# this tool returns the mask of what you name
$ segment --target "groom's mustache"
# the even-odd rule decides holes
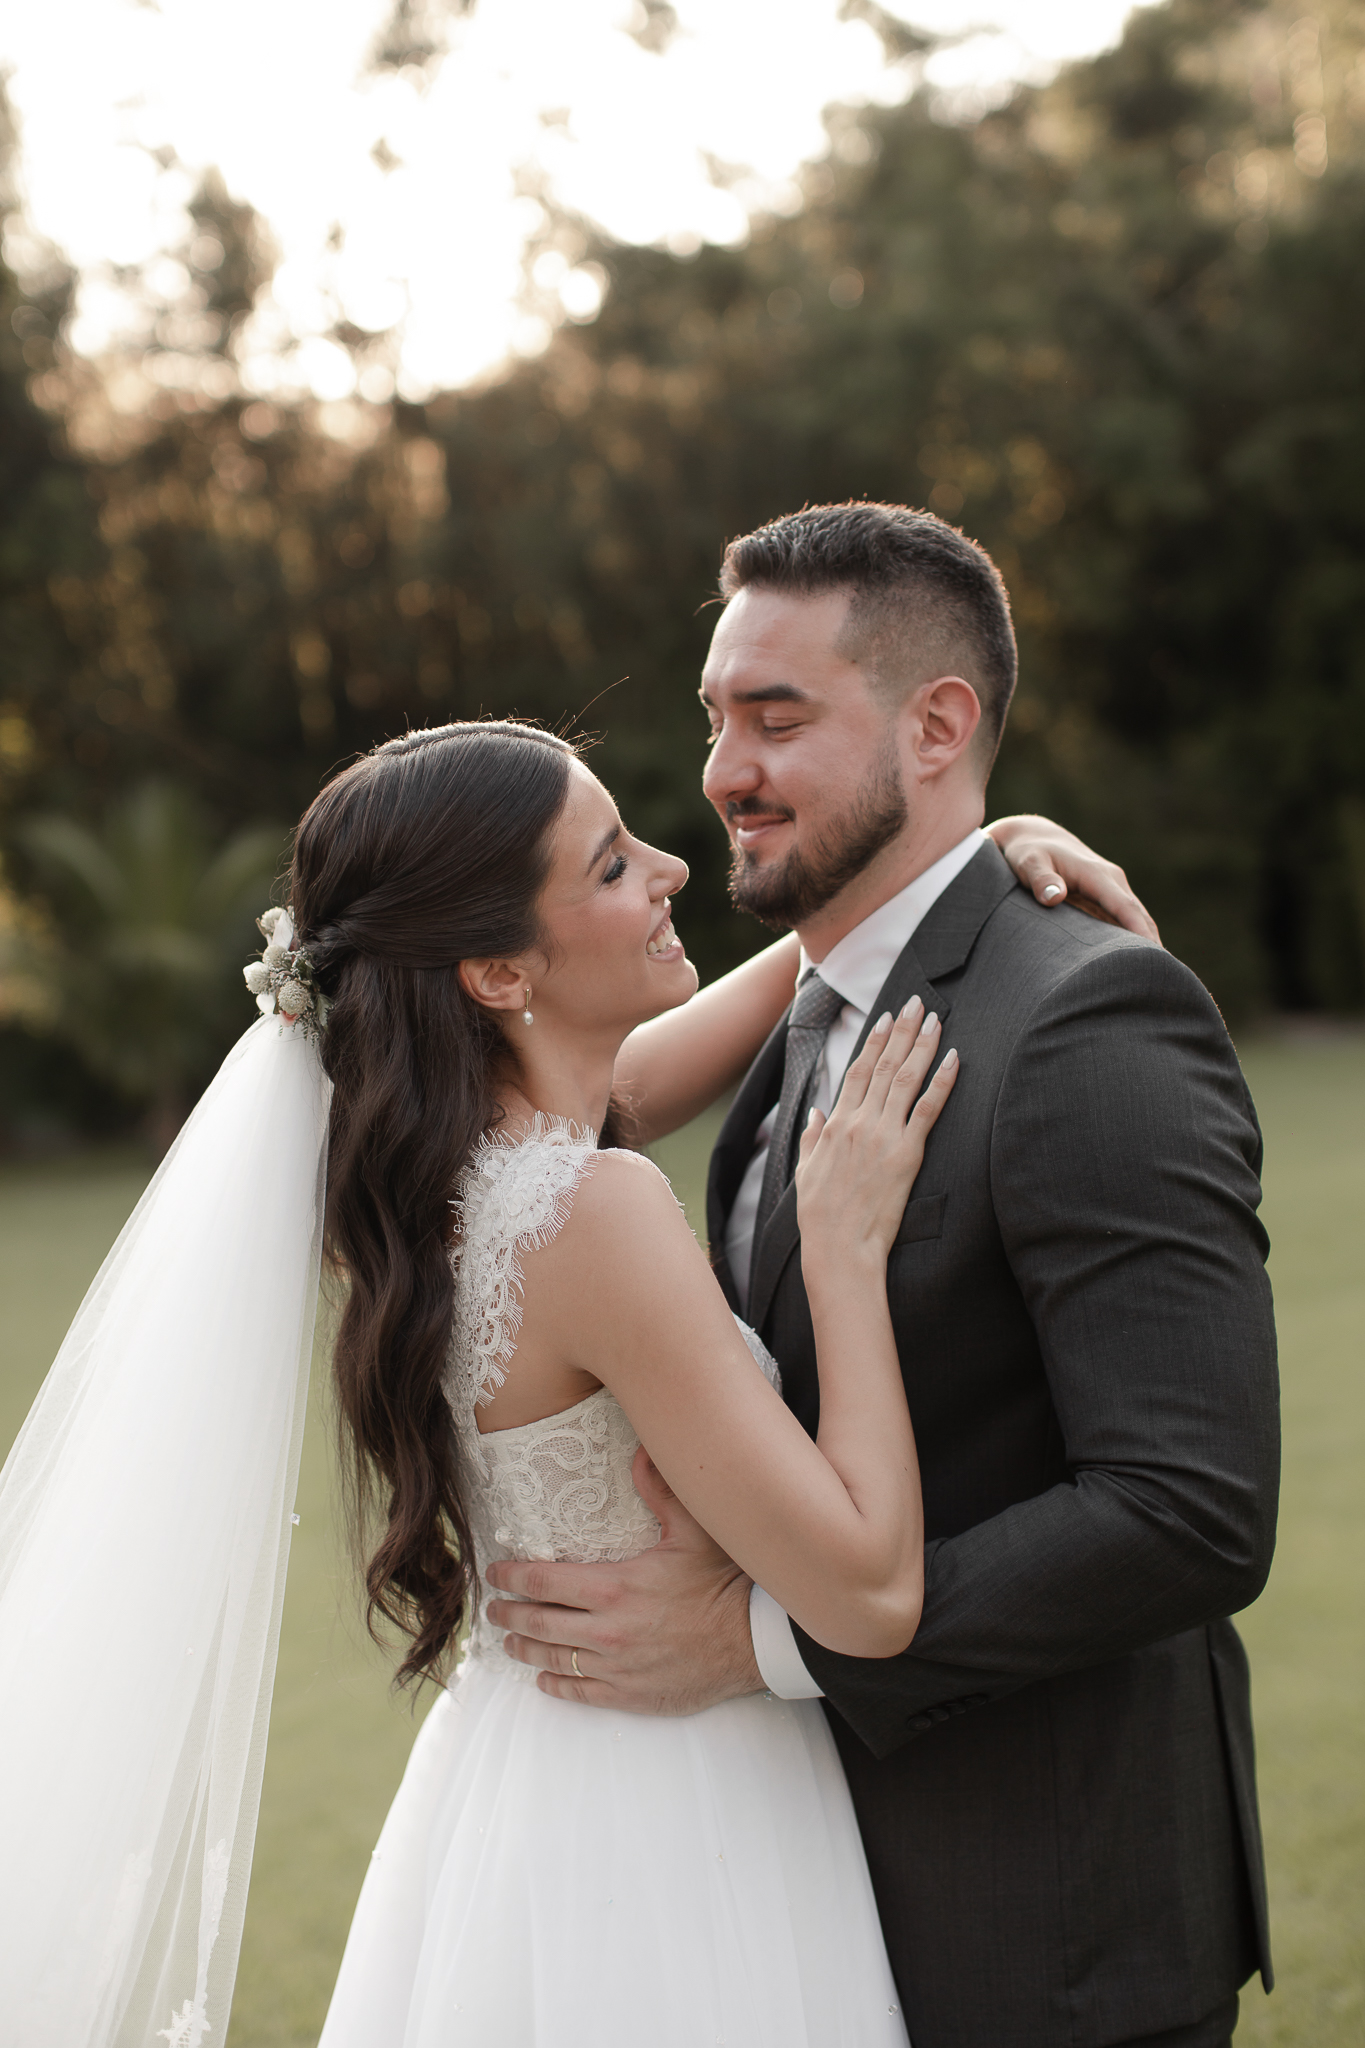
[[[727,824],[732,825],[749,817],[777,818],[794,823],[795,815],[794,810],[787,806],[770,802],[764,802],[755,797],[726,801],[725,812]]]

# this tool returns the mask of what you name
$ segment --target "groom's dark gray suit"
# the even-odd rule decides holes
[[[963,1057],[960,1081],[930,1143],[888,1265],[888,1294],[921,1456],[927,1534],[925,1615],[910,1650],[886,1661],[843,1658],[796,1631],[844,1757],[914,2048],[1094,2048],[1195,2025],[1269,1960],[1246,1660],[1229,1617],[1260,1592],[1272,1556],[1278,1465],[1276,1349],[1258,1205],[1261,1141],[1250,1097],[1218,1012],[1195,976],[1156,946],[1068,909],[1042,910],[988,844],[939,898],[894,966],[870,1018],[919,994]],[[720,1279],[781,1362],[786,1400],[813,1433],[819,1392],[791,1186],[753,1249],[750,1302],[738,1302],[723,1257],[726,1218],[783,1072],[785,1019],[748,1072],[712,1158],[707,1221]]]

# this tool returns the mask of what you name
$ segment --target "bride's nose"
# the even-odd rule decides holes
[[[661,853],[658,857],[658,868],[655,887],[651,891],[651,895],[660,898],[676,894],[688,881],[690,872],[686,863],[677,857]]]

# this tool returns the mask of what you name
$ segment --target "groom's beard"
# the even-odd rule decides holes
[[[875,759],[870,777],[849,811],[831,821],[804,849],[795,845],[784,859],[762,868],[746,850],[734,848],[729,886],[734,905],[777,930],[798,926],[827,906],[901,831],[908,817],[902,778],[895,749],[886,745]],[[726,816],[731,825],[747,815],[772,815],[774,806],[747,799],[727,804]]]

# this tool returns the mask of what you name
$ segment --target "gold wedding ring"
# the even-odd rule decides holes
[[[574,1674],[581,1679],[585,1676],[581,1671],[578,1660],[578,1651],[576,1648],[572,1651],[571,1658],[571,1668]]]

